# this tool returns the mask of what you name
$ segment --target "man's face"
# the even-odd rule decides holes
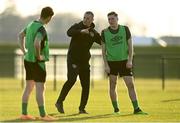
[[[118,18],[114,15],[109,15],[108,17],[108,21],[111,27],[112,26],[116,26],[118,22]]]
[[[92,23],[93,21],[94,20],[92,15],[90,14],[85,14],[83,20],[83,24],[89,27]]]

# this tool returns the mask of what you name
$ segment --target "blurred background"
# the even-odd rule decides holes
[[[21,96],[23,89],[25,86],[25,73],[23,63],[23,58],[22,53],[19,49],[17,38],[18,33],[30,22],[39,18],[39,15],[42,8],[46,6],[50,6],[54,9],[55,15],[46,27],[49,35],[50,47],[50,60],[47,64],[47,83],[46,104],[48,112],[54,114],[58,117],[60,122],[82,122],[91,121],[98,122],[102,121],[109,122],[125,122],[129,121],[138,122],[180,122],[180,97],[179,95],[180,89],[180,17],[178,14],[180,11],[179,0],[0,0],[0,122],[19,122],[18,116],[20,115],[21,105]],[[132,112],[131,103],[127,95],[127,89],[123,82],[118,82],[118,90],[121,110],[123,115],[119,116],[121,117],[108,115],[112,110],[108,92],[109,88],[107,76],[104,72],[104,65],[101,53],[101,47],[94,44],[91,50],[92,56],[90,61],[91,67],[91,89],[92,89],[87,109],[91,113],[87,116],[75,115],[79,104],[81,88],[80,82],[76,82],[67,99],[67,103],[63,106],[68,110],[66,115],[56,115],[57,111],[54,107],[59,91],[62,87],[66,79],[67,70],[66,65],[66,57],[70,39],[66,34],[66,32],[70,26],[82,20],[85,11],[92,11],[95,16],[94,18],[95,28],[99,33],[108,26],[107,13],[114,11],[118,13],[119,17],[119,24],[126,25],[128,26],[131,32],[134,45],[134,68],[135,84],[138,95],[138,99],[144,111],[149,113],[151,115],[145,116],[133,116],[129,113]],[[30,98],[34,101],[30,101],[30,114],[38,116],[37,105],[35,99],[35,94]]]
[[[135,50],[134,63],[134,73],[136,77],[143,78],[159,78],[163,81],[167,78],[180,79],[180,33],[179,29],[180,25],[180,16],[178,16],[179,8],[178,0],[109,0],[100,1],[95,0],[22,0],[0,0],[0,78],[13,78],[24,79],[24,72],[21,53],[18,49],[17,39],[17,35],[30,21],[38,19],[41,9],[46,6],[50,6],[54,9],[55,15],[50,23],[46,27],[49,34],[51,53],[50,63],[47,63],[48,79],[55,81],[60,80],[66,80],[66,59],[67,49],[70,42],[70,38],[66,34],[67,29],[73,24],[82,20],[85,11],[92,11],[95,15],[94,22],[99,33],[108,26],[107,15],[108,12],[113,11],[117,12],[119,16],[119,24],[127,25],[130,29],[134,43]],[[106,77],[102,60],[101,51],[100,46],[93,45],[92,51],[91,66],[91,71],[92,79],[102,79]]]
[[[122,24],[128,25],[130,29],[133,36],[137,36],[157,38],[163,39],[172,45],[173,41],[171,39],[172,36],[177,44],[177,39],[180,34],[179,28],[180,26],[180,18],[178,15],[179,8],[178,4],[178,0],[168,0],[164,1],[160,0],[133,0],[112,0],[110,1],[106,0],[102,1],[92,0],[39,0],[0,0],[0,42],[15,42],[17,38],[17,34],[26,24],[32,20],[38,19],[41,9],[45,6],[50,6],[55,10],[55,15],[51,22],[47,27],[50,34],[51,43],[56,43],[60,44],[65,43],[67,44],[69,40],[66,35],[66,31],[73,23],[77,22],[82,19],[84,12],[90,10],[95,14],[95,20],[96,28],[100,33],[102,29],[108,26],[107,18],[107,14],[111,11],[116,11],[119,15],[119,23]],[[142,44],[146,43],[145,41],[141,41]],[[147,43],[151,43],[148,39]]]

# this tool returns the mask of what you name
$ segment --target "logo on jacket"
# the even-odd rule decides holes
[[[91,37],[94,37],[94,32],[90,31],[89,33]]]
[[[72,64],[72,66],[75,70],[77,67],[77,65],[76,64]]]

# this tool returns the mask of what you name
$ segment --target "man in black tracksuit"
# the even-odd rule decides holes
[[[68,71],[67,76],[68,80],[65,83],[61,91],[58,99],[55,105],[57,109],[60,113],[64,113],[63,105],[63,101],[64,101],[68,93],[72,87],[75,84],[78,74],[79,76],[82,88],[81,99],[80,105],[79,108],[79,113],[87,113],[85,109],[85,107],[87,103],[89,94],[90,78],[90,69],[89,60],[91,56],[90,52],[90,48],[91,48],[94,42],[101,44],[101,38],[98,32],[94,29],[95,25],[94,26],[93,19],[94,15],[91,11],[87,11],[84,15],[83,21],[77,24],[77,23],[70,27],[66,34],[71,37],[72,37],[71,40],[68,52],[67,59],[67,67]]]

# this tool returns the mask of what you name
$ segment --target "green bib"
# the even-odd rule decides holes
[[[25,46],[27,50],[27,54],[26,52],[25,57],[24,59],[27,61],[31,62],[35,62],[37,61],[36,56],[36,51],[34,46],[34,42],[38,29],[43,26],[43,24],[39,22],[34,21],[29,24],[28,25],[26,28],[26,36],[25,41],[26,39],[25,44]],[[41,48],[41,55],[43,55],[45,59],[43,60],[48,61],[49,59],[49,46],[48,37],[44,42],[40,42],[45,44],[42,45],[45,47]]]
[[[126,34],[125,27],[120,25],[119,26],[119,31],[115,34],[111,33],[109,29],[108,28],[104,30],[105,43],[106,51],[106,55],[107,61],[120,61],[127,60],[128,58],[128,46],[126,38]]]

